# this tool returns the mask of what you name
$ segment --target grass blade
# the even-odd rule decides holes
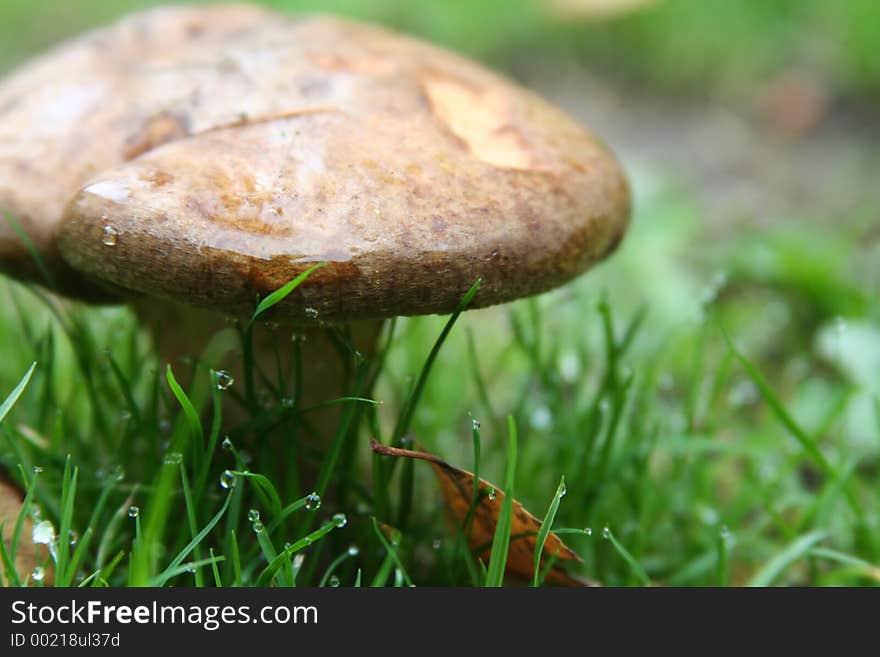
[[[407,586],[414,586],[399,556],[395,545],[388,541],[381,529],[375,517],[373,517],[373,526],[374,532],[377,536],[385,549],[388,556],[401,574]],[[384,567],[379,570],[386,570]],[[399,530],[395,530],[399,534]],[[383,579],[388,579],[387,576]]]
[[[603,530],[603,537],[610,541],[613,547],[630,567],[633,573],[643,586],[650,586],[651,582],[645,570],[626,548],[621,544],[613,533],[608,527]]]
[[[492,543],[490,561],[486,578],[486,587],[502,587],[507,561],[507,557],[511,535],[517,450],[517,433],[515,421],[512,416],[508,416],[508,449],[505,482],[504,499],[497,523]]]
[[[169,386],[180,405],[185,415],[190,431],[192,438],[196,440],[198,445],[202,446],[204,442],[204,437],[201,422],[198,414],[189,398],[177,381],[174,375],[170,363],[166,367],[166,376]]]
[[[316,270],[327,265],[327,262],[318,262],[277,290],[276,290],[263,299],[258,305],[250,321],[251,324],[261,315],[277,304],[281,302],[311,275]]]
[[[292,555],[301,550],[313,544],[335,529],[337,525],[331,521],[287,547],[273,559],[258,577],[256,586],[268,586],[272,579],[283,566],[287,563]]]
[[[415,410],[433,366],[439,352],[461,313],[466,309],[475,295],[482,283],[481,277],[471,287],[458,304],[434,344],[423,366],[416,384],[405,404],[394,430],[392,438],[396,441],[403,437],[409,430]]]
[[[540,583],[540,566],[543,549],[547,538],[549,534],[562,498],[565,494],[565,481],[563,476],[560,481],[555,494],[546,513],[536,539],[534,566],[534,578],[532,584],[533,587],[538,587]]]
[[[216,525],[226,512],[232,499],[233,495],[231,493],[227,495],[222,507],[209,522],[187,545],[172,562],[167,569],[157,576],[153,581],[152,586],[162,587],[169,579],[175,575],[185,571],[179,571],[178,568],[183,561]]]
[[[791,543],[781,552],[773,558],[751,578],[747,585],[753,587],[764,587],[769,586],[789,567],[798,560],[806,556],[816,544],[827,536],[826,531],[817,530],[801,536]]]
[[[35,370],[38,363],[34,362],[26,373],[0,406],[0,423],[2,423],[7,415],[21,395],[27,386]]]

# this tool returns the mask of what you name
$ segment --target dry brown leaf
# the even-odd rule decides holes
[[[11,548],[11,540],[21,511],[23,507],[23,497],[20,491],[8,478],[4,472],[0,469],[0,525],[2,525],[2,539],[5,543],[7,550]],[[45,553],[41,556],[38,552],[38,546],[32,542],[33,524],[30,518],[25,518],[15,560],[15,568],[23,582],[37,566],[42,566],[49,553],[40,545],[39,551]],[[0,586],[6,586],[5,570],[0,563]],[[51,573],[47,573],[46,581],[51,580]]]
[[[418,459],[429,462],[434,470],[445,500],[447,515],[454,528],[464,526],[470,513],[474,488],[474,474],[451,465],[433,454],[388,446],[371,439],[371,447],[374,452],[387,456]],[[542,523],[524,508],[518,501],[514,500],[511,533],[506,572],[511,577],[531,581],[533,575],[537,535]],[[479,482],[480,491],[495,491],[490,495],[482,493],[474,509],[471,532],[467,538],[469,547],[478,557],[488,561],[493,538],[505,495],[497,486],[481,478]],[[542,556],[542,563],[555,556],[557,562],[581,562],[581,558],[564,543],[557,535],[551,532],[546,539]],[[596,582],[570,575],[555,565],[546,573],[545,582],[565,586],[598,586]]]

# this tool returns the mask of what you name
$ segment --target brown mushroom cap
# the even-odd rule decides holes
[[[305,323],[319,320],[331,322],[450,311],[479,276],[484,282],[472,306],[485,306],[544,291],[567,281],[609,253],[621,239],[629,217],[629,189],[615,158],[578,124],[531,93],[459,56],[386,30],[332,18],[293,20],[279,17],[239,32],[211,54],[226,73],[211,79],[221,100],[219,112],[210,92],[199,105],[169,98],[162,114],[180,118],[189,134],[93,176],[69,204],[59,236],[60,251],[72,267],[115,289],[185,302],[229,313],[252,313],[256,297],[277,289],[315,262],[329,263],[275,309],[279,316]]]
[[[0,538],[5,544],[7,551],[11,549],[11,545],[17,523],[23,508],[24,495],[10,479],[6,473],[0,467],[0,524],[2,528]],[[34,525],[30,517],[25,517],[23,522],[14,563],[16,571],[20,579],[24,580],[31,576],[35,568],[47,562],[49,558],[48,550],[43,546],[35,544],[32,539]],[[8,584],[10,573],[6,573],[5,567],[0,563],[0,587]],[[51,581],[52,574],[50,570],[48,581]]]
[[[54,244],[65,205],[86,180],[104,169],[118,165],[160,143],[183,136],[189,128],[181,119],[191,107],[209,101],[199,96],[204,79],[217,79],[216,45],[271,17],[270,12],[240,5],[203,8],[164,8],[143,12],[62,45],[18,69],[0,83],[0,213],[9,212],[30,239],[61,291],[76,296],[95,296],[96,290],[66,267]],[[0,271],[23,280],[44,281],[34,259],[19,236],[0,214]]]

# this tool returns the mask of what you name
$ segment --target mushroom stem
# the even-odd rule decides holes
[[[374,355],[383,323],[381,319],[350,323],[347,330],[310,326],[306,327],[284,322],[259,323],[245,340],[239,340],[215,362],[205,362],[204,366],[224,371],[236,384],[238,404],[224,405],[224,426],[229,430],[250,420],[268,406],[289,400],[301,409],[317,406],[349,394],[348,375],[354,354],[345,352],[343,334],[350,340],[350,346],[368,360]],[[180,365],[195,362],[213,336],[221,331],[244,326],[247,321],[214,312],[144,297],[133,304],[135,312],[153,337],[162,364],[170,363],[179,381],[185,385],[189,383],[185,371],[194,372],[193,368],[184,368]],[[317,443],[326,442],[333,434],[339,421],[341,404],[309,411],[307,425]]]

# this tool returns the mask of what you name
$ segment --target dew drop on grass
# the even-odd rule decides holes
[[[178,452],[168,452],[165,456],[163,462],[167,465],[176,465],[182,463],[183,457],[182,453]]]
[[[495,500],[497,496],[496,490],[494,488],[490,488],[487,492],[487,496],[490,501],[495,501]]]
[[[434,539],[432,543],[432,547],[434,550],[438,550],[442,547],[442,543],[441,539]]]
[[[250,509],[248,513],[248,519],[252,524],[260,520],[260,512],[256,509]]]
[[[312,318],[317,318],[319,313],[317,309],[313,307],[306,307],[305,309],[305,313],[307,317]]]
[[[611,538],[611,532],[610,528],[607,526],[603,528],[602,534],[602,538],[608,540]]]
[[[236,481],[236,477],[235,473],[230,470],[225,470],[220,476],[220,486],[225,489],[231,489],[235,487]]]
[[[105,225],[102,231],[101,242],[106,246],[116,246],[118,239],[118,232],[113,226],[109,225]]]
[[[31,574],[31,579],[38,582],[43,580],[45,576],[45,572],[43,568],[38,566],[34,568]]]
[[[125,472],[121,465],[117,465],[111,470],[109,475],[113,480],[118,481],[122,481],[125,476]]]
[[[258,520],[252,523],[252,527],[255,534],[262,534],[265,530],[265,525],[260,521]]]
[[[329,578],[328,583],[330,587],[339,587],[340,585],[340,578],[335,575],[333,575]]]
[[[473,421],[472,419],[472,427],[475,432],[481,428],[481,424],[479,420],[474,419]]]
[[[353,557],[358,555],[359,553],[359,548],[355,545],[350,545],[347,551],[348,555]]]
[[[70,529],[69,534],[69,543],[71,546],[76,545],[77,541],[78,541],[78,537],[77,533]]]
[[[584,531],[587,536],[592,536],[592,529],[591,527],[587,527],[583,529],[585,530]]]
[[[42,466],[34,466],[33,469],[34,474],[38,474],[43,472],[44,470]]]
[[[129,508],[128,512],[128,516],[131,518],[137,518],[139,515],[139,507],[133,505]]]
[[[223,391],[228,390],[234,383],[234,377],[228,372],[224,370],[216,371],[216,386],[218,390]]]
[[[40,544],[51,545],[55,540],[55,528],[49,520],[42,520],[34,525],[32,533],[32,539],[34,544]]]
[[[561,485],[559,489],[559,497],[560,499],[566,495],[567,491],[567,489],[564,483],[561,483]]]
[[[332,518],[333,522],[337,528],[341,528],[346,526],[347,522],[347,518],[345,514],[341,513],[336,513]]]
[[[320,496],[313,492],[306,497],[305,509],[313,511],[319,509],[321,505],[321,500]]]
[[[226,436],[221,443],[221,448],[226,451],[231,451],[233,448],[233,444],[231,440],[228,436]]]

